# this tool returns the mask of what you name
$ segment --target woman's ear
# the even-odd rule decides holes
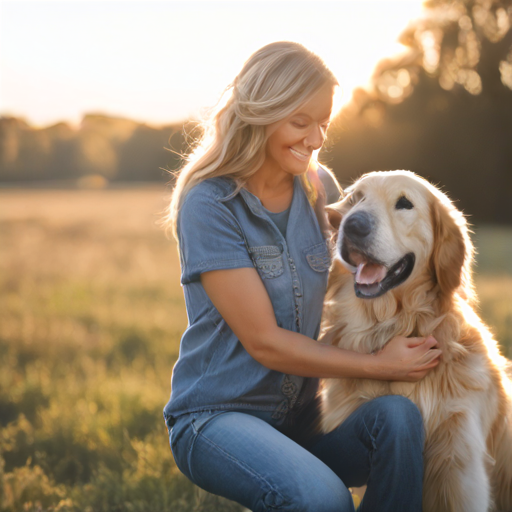
[[[342,211],[342,201],[339,202],[328,205],[327,204],[325,208],[329,222],[333,229],[337,232],[339,229],[342,219],[343,215]]]

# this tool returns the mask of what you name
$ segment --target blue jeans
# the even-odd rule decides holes
[[[363,512],[421,512],[422,500],[423,460],[422,455],[424,437],[422,418],[416,406],[406,398],[399,396],[383,396],[361,406],[338,428],[328,434],[319,434],[299,443],[293,440],[293,429],[276,423],[268,413],[241,411],[208,411],[180,416],[169,430],[171,447],[178,468],[194,483],[205,490],[235,501],[256,512],[270,511],[353,512],[354,506],[348,487],[369,485],[359,510]]]

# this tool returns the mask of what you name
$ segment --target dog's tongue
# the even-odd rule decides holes
[[[363,262],[358,264],[355,277],[356,282],[360,284],[371,284],[382,281],[386,275],[386,269],[384,266],[372,263],[367,263]]]
[[[351,261],[357,265],[357,268],[355,276],[355,281],[360,284],[370,285],[382,281],[386,275],[387,271],[385,266],[374,263],[368,262],[364,256],[357,252],[351,252],[350,257]]]

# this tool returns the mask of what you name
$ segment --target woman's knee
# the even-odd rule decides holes
[[[411,435],[419,438],[423,443],[424,433],[423,418],[418,408],[412,401],[405,397],[400,395],[388,395],[372,400],[375,417],[381,429],[383,429],[389,434],[394,434],[397,436]]]
[[[232,499],[257,512],[277,511],[296,512],[354,512],[351,495],[342,482],[328,467],[310,453],[259,419],[240,413],[231,412],[208,415],[204,413],[192,418],[174,450],[180,462],[179,468],[197,485],[210,492]]]
[[[320,479],[315,482],[310,482],[309,485],[304,485],[297,489],[286,492],[286,502],[282,504],[282,508],[276,508],[275,510],[280,510],[292,512],[354,512],[354,506],[352,496],[350,492],[337,476],[335,482],[330,479],[324,480]],[[274,510],[272,507],[267,510]]]

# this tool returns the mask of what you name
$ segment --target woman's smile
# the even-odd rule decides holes
[[[302,153],[295,149],[291,147],[289,148],[293,155],[301,161],[309,161],[310,158],[312,153],[308,153],[306,154]]]
[[[264,180],[274,181],[277,175],[286,174],[294,176],[303,174],[308,170],[313,152],[320,149],[324,141],[332,110],[334,89],[332,85],[327,84],[322,87],[303,105],[289,117],[273,125],[269,125],[270,132],[266,146],[266,157],[264,163],[258,172],[260,178],[265,176]]]

